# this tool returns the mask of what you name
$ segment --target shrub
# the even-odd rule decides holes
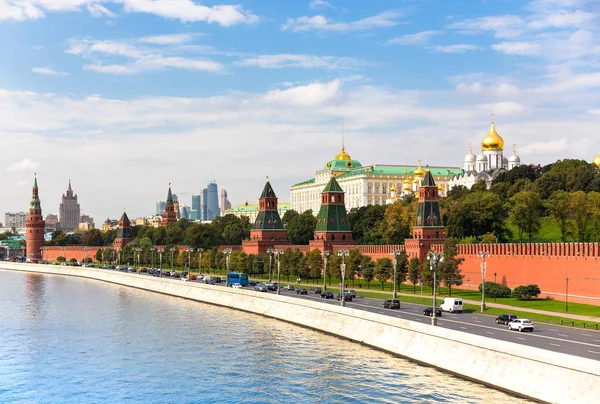
[[[89,258],[85,258],[81,261],[84,263],[91,263],[93,262],[92,258],[91,258],[87,257]]]
[[[78,262],[76,258],[72,258],[68,261],[73,264],[79,263]]]
[[[58,262],[62,262],[61,263],[66,261],[66,258],[62,256],[60,256],[56,258],[57,263]]]
[[[511,289],[501,284],[496,283],[492,282],[485,282],[485,296],[490,298],[507,297],[511,297]],[[478,288],[481,293],[482,287],[481,283]]]
[[[521,300],[528,300],[533,297],[537,297],[541,292],[538,286],[534,284],[524,286],[526,285],[516,287],[512,292],[512,297]]]

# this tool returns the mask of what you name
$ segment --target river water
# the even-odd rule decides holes
[[[324,401],[330,403],[517,403],[529,402],[394,356],[334,337],[261,316],[98,281],[52,275],[31,274],[0,270],[0,403],[314,403]]]

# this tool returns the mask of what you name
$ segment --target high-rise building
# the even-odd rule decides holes
[[[67,191],[67,193],[62,195],[62,202],[59,209],[59,227],[64,230],[72,230],[78,227],[80,220],[80,206],[78,203],[78,197],[74,194],[72,189],[70,179],[69,184]]]
[[[48,214],[45,219],[45,225],[47,229],[57,229],[59,225],[59,223],[58,216],[54,214]]]
[[[189,215],[189,219],[194,220],[199,220],[200,218],[200,211],[201,207],[200,202],[201,198],[200,195],[192,195],[192,204],[191,209]]]
[[[32,198],[30,204],[28,217],[26,221],[26,256],[28,260],[38,260],[42,259],[42,248],[44,245],[44,233],[45,223],[42,215],[41,204],[38,193],[37,179],[35,176],[32,192]]]
[[[221,188],[220,193],[220,203],[219,207],[221,212],[224,212],[230,209],[231,209],[231,205],[230,201],[226,198],[228,197],[227,192],[224,188]]]
[[[181,213],[178,198],[176,194],[174,194],[172,195],[174,208],[176,214],[176,218],[179,220],[181,217]]]
[[[165,210],[166,202],[164,201],[157,201],[156,204],[156,215],[161,215],[163,214]]]
[[[25,228],[25,223],[29,215],[25,212],[14,212],[16,213],[9,212],[5,212],[5,226],[8,228]]]
[[[218,190],[218,185],[214,182],[212,182],[207,185],[207,188],[204,188],[202,194],[202,213],[201,220],[206,221],[212,221],[216,217],[220,215],[219,205]]]
[[[190,215],[189,214],[190,210],[191,210],[189,206],[185,205],[184,204],[181,208],[180,206],[181,218],[184,219],[190,219]]]

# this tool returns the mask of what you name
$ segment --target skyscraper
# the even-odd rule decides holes
[[[221,188],[220,193],[220,209],[221,213],[222,213],[230,209],[231,209],[231,204],[229,200],[226,198],[228,197],[227,192],[224,188]]]
[[[59,208],[59,225],[61,229],[65,230],[70,231],[78,227],[80,220],[80,206],[78,203],[78,197],[74,194],[72,189],[70,179],[69,184],[66,195],[64,193],[62,196],[62,202]]]
[[[163,214],[165,210],[166,202],[164,201],[157,201],[156,204],[156,215],[161,215]]]
[[[189,214],[189,218],[192,220],[199,220],[200,218],[200,212],[201,208],[200,199],[201,199],[200,195],[192,195],[192,203],[191,210]]]
[[[217,184],[214,182],[212,182],[207,185],[207,188],[204,188],[202,194],[202,213],[201,220],[208,221],[212,221],[216,217],[220,215],[219,207],[218,188]]]

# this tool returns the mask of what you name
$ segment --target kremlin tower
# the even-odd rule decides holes
[[[124,212],[119,222],[119,226],[117,232],[117,236],[113,243],[113,247],[117,250],[124,248],[133,238],[130,220],[129,221],[128,217],[125,212]]]
[[[30,204],[28,217],[26,221],[26,259],[30,262],[35,262],[42,259],[42,248],[44,245],[44,236],[45,222],[42,215],[40,199],[38,193],[37,177],[35,175],[32,193],[32,198]]]
[[[171,185],[169,182],[169,186],[167,199],[164,212],[162,216],[161,225],[164,227],[168,226],[171,223],[177,223],[177,213],[176,213],[173,199],[171,189]]]

